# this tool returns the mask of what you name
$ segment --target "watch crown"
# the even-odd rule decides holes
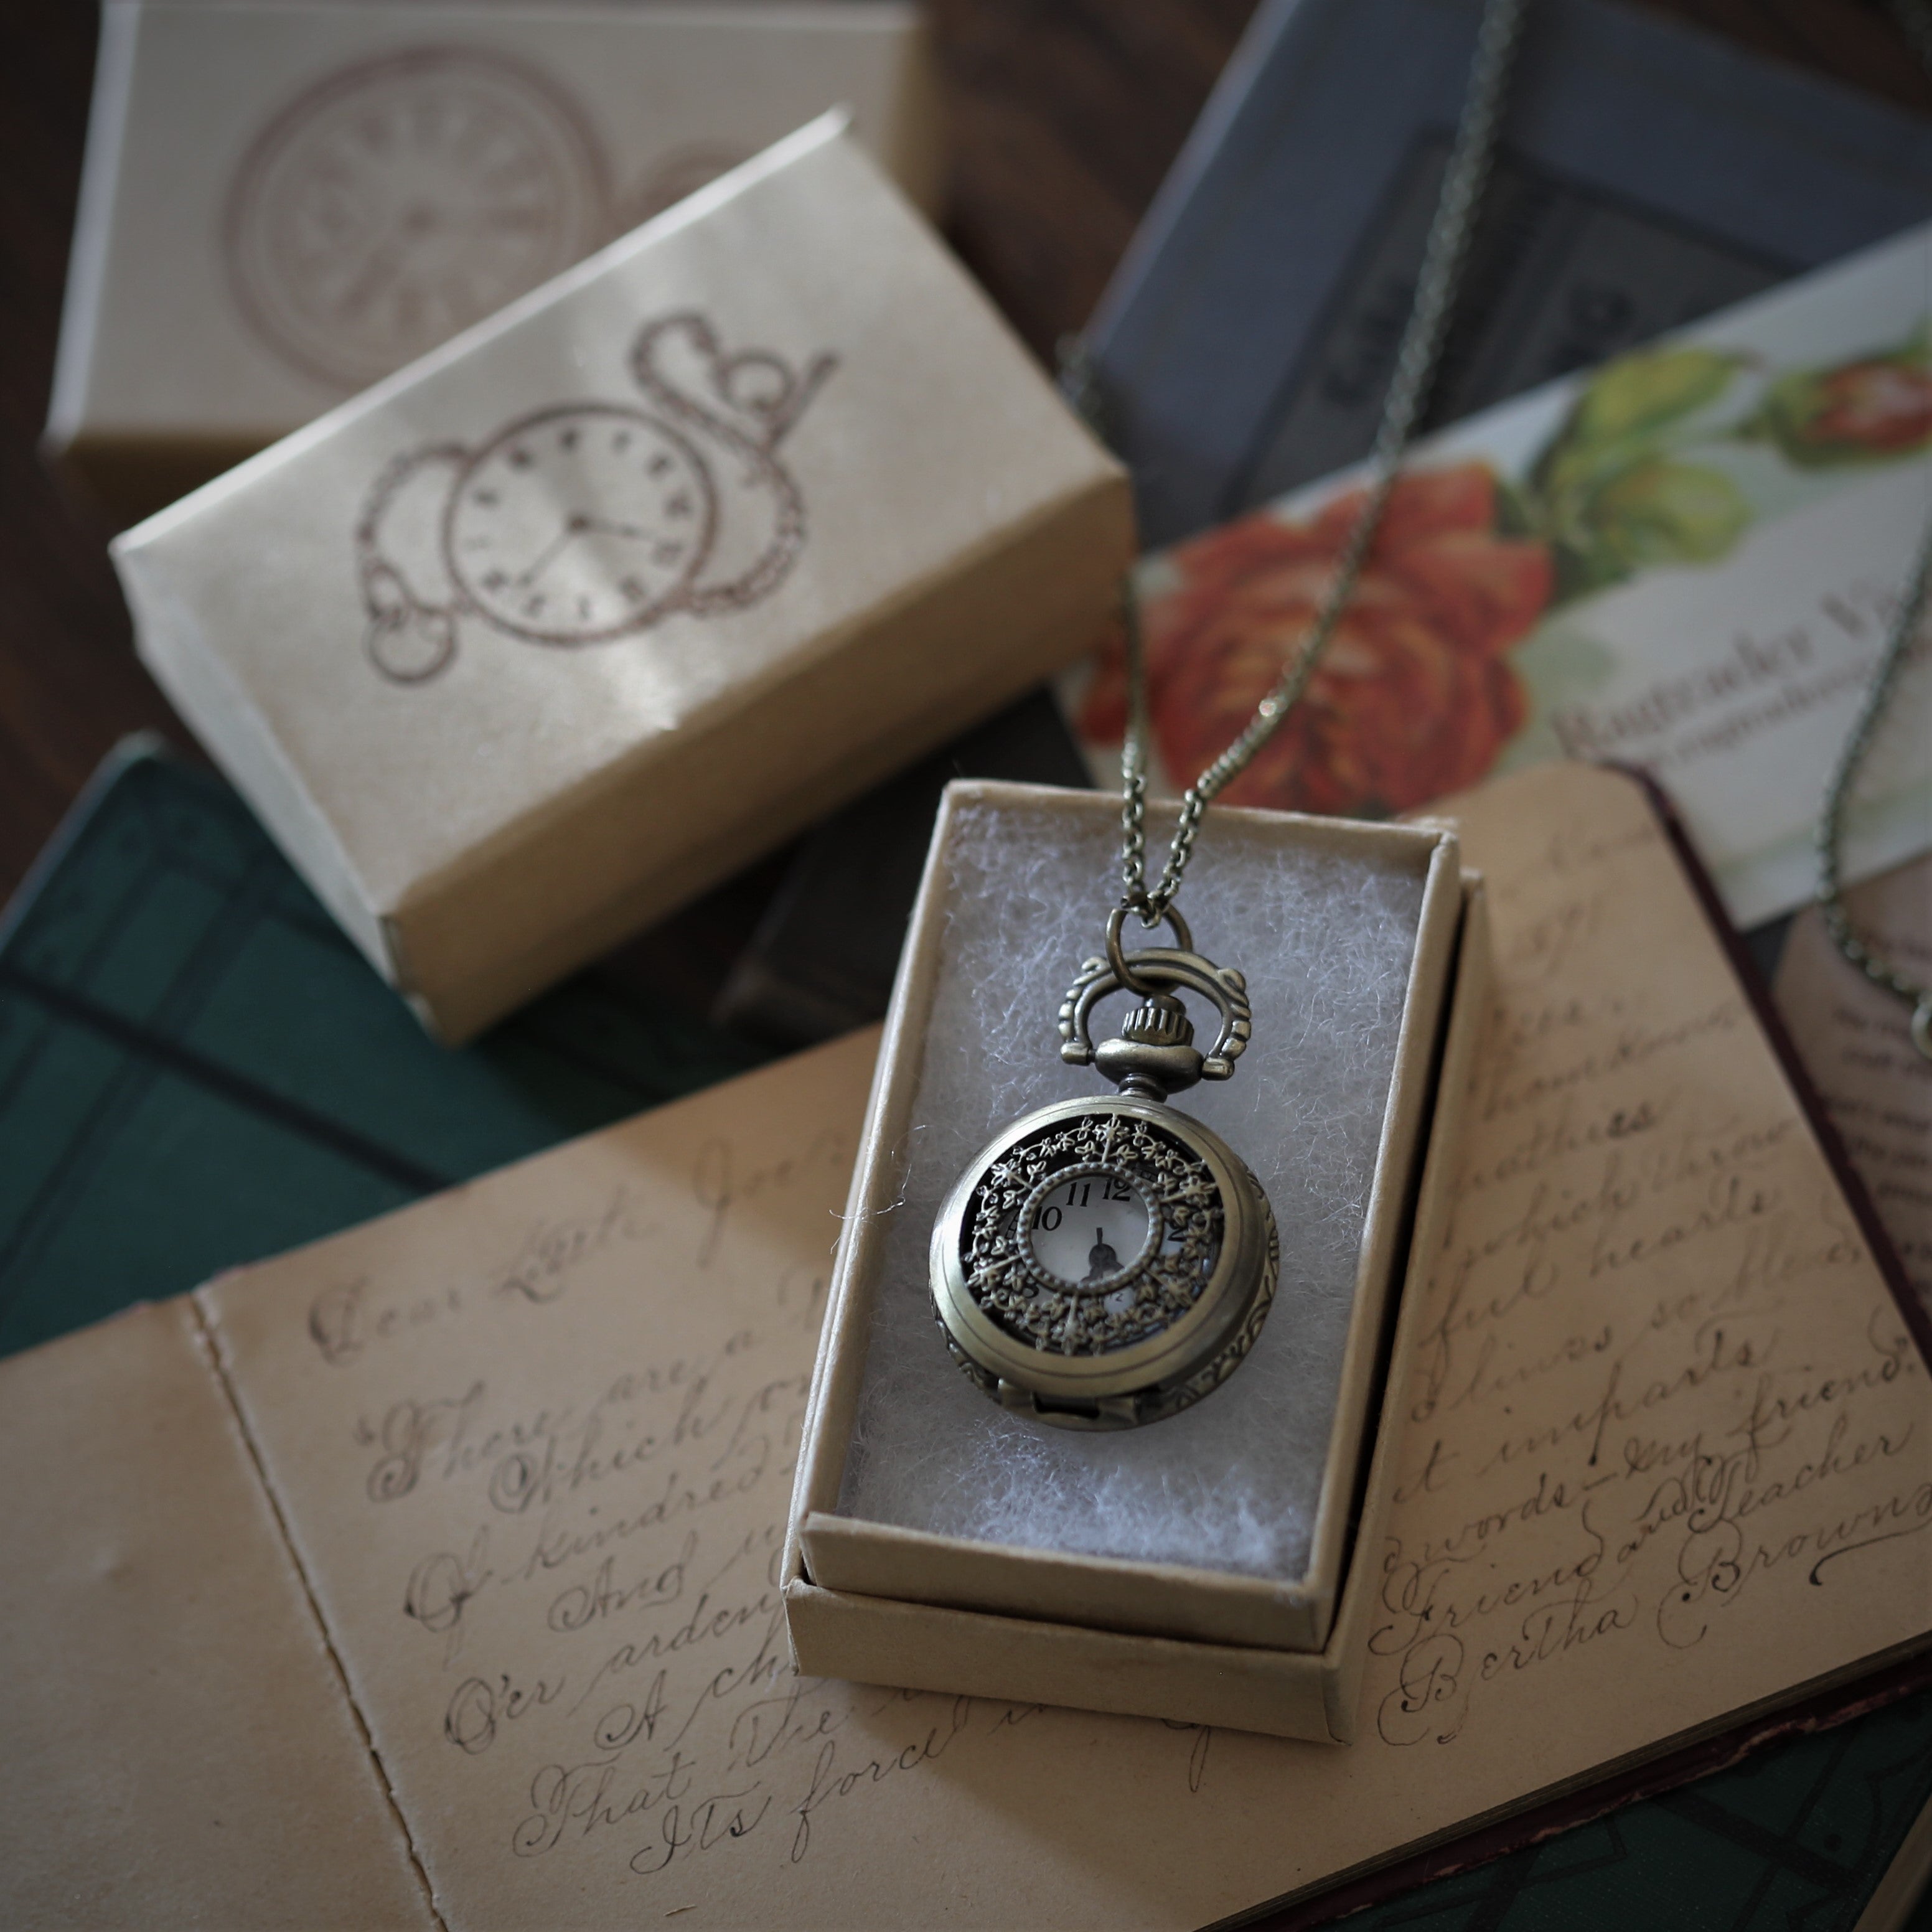
[[[1154,993],[1129,1015],[1122,1028],[1122,1037],[1135,1044],[1164,1048],[1191,1046],[1194,1031],[1182,1002],[1173,995]]]
[[[1120,1037],[1103,1042],[1094,1050],[1094,1063],[1103,1076],[1116,1082],[1124,1093],[1160,1101],[1173,1092],[1194,1084],[1202,1076],[1203,1056],[1192,1045],[1193,1030],[1181,1001],[1172,994],[1154,993],[1128,1016]]]

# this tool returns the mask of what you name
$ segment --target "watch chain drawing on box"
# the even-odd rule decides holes
[[[695,311],[677,311],[646,322],[632,345],[629,366],[650,406],[599,400],[565,403],[520,416],[474,445],[438,442],[400,454],[377,478],[354,532],[368,653],[377,670],[398,683],[418,684],[438,676],[457,655],[460,619],[467,615],[523,642],[560,647],[596,644],[640,633],[680,612],[700,617],[748,607],[772,592],[790,570],[806,537],[806,499],[777,452],[838,361],[823,352],[797,368],[772,351],[754,348],[728,355],[711,321]]]
[[[223,242],[230,291],[256,337],[286,364],[334,388],[362,388],[430,350],[748,158],[748,150],[728,142],[692,143],[656,157],[643,181],[620,193],[586,109],[561,82],[526,62],[483,49],[430,44],[351,64],[304,88],[273,114],[240,156],[228,190]]]

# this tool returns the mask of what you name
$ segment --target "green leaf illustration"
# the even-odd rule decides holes
[[[1609,545],[1574,532],[1555,540],[1551,547],[1553,581],[1550,608],[1553,610],[1593,592],[1626,580],[1630,573],[1626,563]]]
[[[1659,565],[1707,562],[1725,555],[1750,524],[1751,507],[1734,482],[1720,470],[1658,456],[1631,465],[1596,490],[1584,511],[1578,535],[1622,576]]]
[[[1636,353],[1612,361],[1589,381],[1576,404],[1568,434],[1573,443],[1601,444],[1654,432],[1712,403],[1723,392],[1742,359],[1734,353],[1694,346]]]
[[[1606,365],[1586,384],[1561,428],[1533,466],[1524,484],[1529,508],[1552,536],[1586,550],[1594,544],[1579,525],[1588,518],[1591,500],[1606,484],[1665,454],[1674,428],[1718,400],[1748,358],[1733,352],[1695,346],[1635,352]]]
[[[1498,535],[1506,538],[1540,539],[1546,533],[1535,501],[1526,488],[1499,472],[1493,475],[1496,529]]]

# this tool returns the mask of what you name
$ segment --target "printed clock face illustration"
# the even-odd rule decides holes
[[[462,48],[430,47],[393,55],[344,69],[298,95],[262,130],[239,163],[230,195],[225,240],[232,286],[258,334],[290,364],[333,386],[360,386],[391,371],[580,259],[606,238],[610,214],[602,164],[592,138],[569,99],[532,69],[499,56]]]
[[[685,437],[643,412],[619,406],[583,405],[543,412],[512,424],[478,454],[451,500],[446,547],[452,571],[478,612],[509,632],[544,643],[591,642],[646,626],[679,599],[710,552],[718,510],[709,470]]]
[[[353,533],[369,659],[380,674],[400,685],[421,685],[440,676],[458,657],[464,625],[473,620],[521,642],[554,647],[596,644],[643,633],[670,618],[714,619],[746,610],[772,593],[790,572],[806,540],[807,501],[780,449],[839,361],[824,351],[797,364],[766,346],[728,351],[708,316],[680,310],[645,322],[632,343],[628,362],[645,404],[598,400],[565,402],[520,416],[476,440],[441,440],[400,453],[375,478]]]

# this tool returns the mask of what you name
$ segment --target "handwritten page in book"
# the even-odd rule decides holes
[[[1394,1532],[1373,1563],[1381,1594],[1363,1742],[1348,1749],[789,1677],[773,1576],[817,1312],[872,1051],[866,1037],[820,1049],[202,1292],[243,1415],[444,1918],[453,1928],[637,1924],[1196,1926],[1322,1883],[1922,1642],[1932,1622],[1932,1412],[1924,1376],[1815,1142],[1638,790],[1613,774],[1552,766],[1456,802],[1498,913],[1498,1013],[1477,1086],[1461,1196],[1433,1274]]]
[[[0,1680],[0,1925],[17,1928],[339,1926],[431,1932],[430,1905],[217,1377],[201,1346],[192,1305],[148,1306],[0,1364],[0,1624],[9,1649]]]
[[[1910,1010],[1894,994],[1874,985],[1838,952],[1816,909],[1809,908],[1795,919],[1779,963],[1773,994],[1808,1071],[1816,1084],[1917,1291],[1932,1312],[1932,1063],[1916,1049],[1910,1035]],[[1916,983],[1932,983],[1932,856],[1916,860],[1849,890],[1846,902],[1858,928]]]

